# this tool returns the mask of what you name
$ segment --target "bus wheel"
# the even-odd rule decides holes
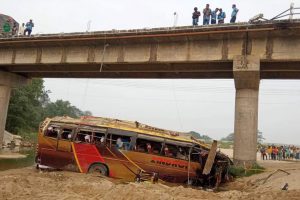
[[[100,164],[94,164],[89,168],[88,173],[95,174],[95,175],[99,175],[108,176],[108,170],[106,166],[102,164],[98,163]]]

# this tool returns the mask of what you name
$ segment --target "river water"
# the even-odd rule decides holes
[[[25,167],[34,165],[35,152],[35,148],[20,148],[17,152],[27,156],[24,158],[10,159],[6,159],[0,158],[0,171],[11,169],[13,169]],[[13,152],[16,152],[14,149]],[[0,154],[2,150],[0,150]]]

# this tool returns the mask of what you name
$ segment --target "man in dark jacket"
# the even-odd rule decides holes
[[[193,25],[194,26],[198,25],[199,18],[201,14],[198,10],[197,6],[196,8],[195,6],[193,14],[192,13]]]

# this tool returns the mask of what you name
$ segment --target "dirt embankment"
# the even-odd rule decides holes
[[[138,200],[145,199],[167,199],[207,199],[211,200],[220,199],[281,199],[300,199],[300,163],[290,163],[282,162],[280,163],[271,161],[263,164],[272,166],[268,172],[250,177],[237,180],[221,188],[221,192],[212,192],[178,186],[167,186],[162,184],[140,183],[120,183],[120,181],[71,172],[64,172],[60,171],[52,172],[40,172],[31,167],[27,168],[11,170],[0,172],[0,199],[33,200],[55,199],[59,200],[90,199],[105,199],[109,200],[114,199],[123,200],[134,199]],[[279,168],[285,169],[291,174],[288,175],[282,172],[278,172],[266,179],[274,170]],[[282,191],[281,188],[286,183],[290,184],[288,191]]]

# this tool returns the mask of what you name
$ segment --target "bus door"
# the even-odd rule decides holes
[[[72,170],[75,165],[76,167],[74,157],[72,149],[72,144],[71,144],[74,134],[75,131],[74,128],[70,127],[62,127],[59,133],[58,139],[57,141],[56,156],[55,160],[57,161],[56,164],[56,165],[58,168],[62,168],[70,170]]]
[[[39,149],[38,156],[40,160],[40,164],[43,165],[53,167],[55,167],[55,160],[56,156],[57,142],[60,130],[60,126],[59,125],[51,124],[39,135]]]

